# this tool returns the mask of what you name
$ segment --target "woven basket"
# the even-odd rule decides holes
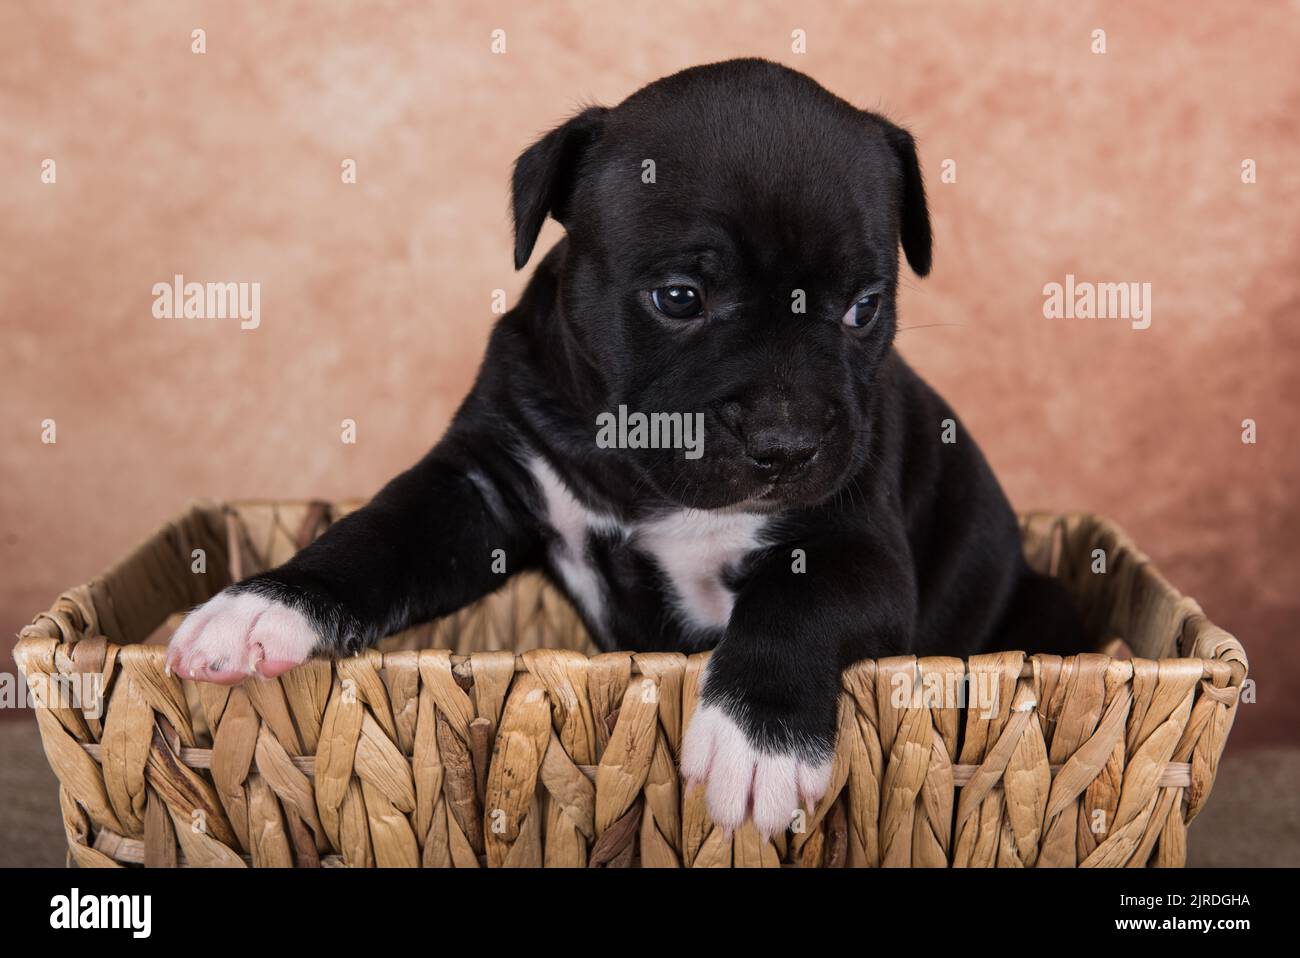
[[[1030,564],[1059,576],[1078,598],[1099,648],[1127,645],[1135,658],[1001,653],[962,659],[900,657],[860,663],[844,674],[838,746],[829,794],[785,835],[765,842],[749,824],[730,836],[709,822],[701,790],[685,792],[676,763],[707,655],[595,653],[569,604],[535,575],[524,575],[465,611],[386,640],[379,649],[339,662],[314,661],[279,678],[229,688],[180,680],[164,673],[164,646],[182,613],[235,579],[283,561],[353,505],[249,503],[195,506],[91,584],[71,589],[21,633],[15,656],[31,688],[46,754],[60,781],[59,798],[72,861],[83,866],[766,866],[1177,866],[1185,862],[1186,827],[1209,795],[1248,666],[1243,647],[1166,582],[1124,534],[1096,516],[1031,514],[1021,524]],[[995,690],[978,704],[958,691]]]

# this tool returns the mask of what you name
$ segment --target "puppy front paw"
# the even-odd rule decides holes
[[[828,789],[833,757],[833,739],[796,741],[788,734],[759,735],[759,741],[730,715],[725,704],[701,702],[692,717],[684,737],[681,770],[689,786],[704,784],[709,815],[715,824],[731,833],[750,818],[765,839],[786,830],[801,806],[811,810]]]
[[[222,684],[235,684],[251,676],[273,678],[306,661],[319,646],[321,639],[315,628],[305,615],[285,604],[254,592],[227,589],[190,613],[172,638],[167,655],[167,669],[185,678]]]

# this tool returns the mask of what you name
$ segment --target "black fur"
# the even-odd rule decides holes
[[[984,458],[947,404],[893,350],[900,245],[917,275],[931,267],[931,228],[915,143],[908,133],[835,97],[801,74],[769,62],[742,60],[688,70],[652,84],[613,109],[587,109],[522,153],[514,171],[515,263],[525,266],[547,214],[564,224],[568,234],[539,265],[518,306],[497,324],[475,386],[445,436],[425,458],[284,566],[239,585],[303,608],[322,633],[322,653],[349,654],[406,625],[451,612],[502,585],[492,566],[492,550],[504,549],[509,574],[535,567],[552,571],[555,543],[525,457],[539,454],[584,502],[629,524],[672,508],[726,509],[741,501],[772,516],[767,545],[726,573],[736,601],[726,630],[691,629],[680,622],[654,560],[621,536],[590,536],[587,557],[603,576],[608,616],[588,627],[604,648],[683,651],[715,646],[704,699],[724,705],[761,746],[824,756],[833,743],[839,670],[858,659],[899,654],[969,654],[999,648],[1074,652],[1083,647],[1080,629],[1062,589],[1030,572],[1022,558],[1015,516]],[[623,403],[633,410],[705,413],[706,455],[690,461],[678,450],[602,450],[594,444],[596,416]],[[704,290],[708,313],[700,320],[671,320],[654,311],[649,290],[687,281]],[[840,320],[853,303],[871,288],[881,291],[877,319],[868,330],[851,330]],[[757,460],[785,462],[774,484]],[[792,571],[794,549],[805,550],[806,573]],[[805,292],[806,313],[791,312],[794,290]],[[940,441],[948,419],[956,421],[956,443]],[[646,159],[654,161],[654,183],[641,180]]]

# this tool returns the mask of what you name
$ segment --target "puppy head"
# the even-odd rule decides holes
[[[883,118],[855,108],[796,71],[761,60],[742,60],[689,69],[644,87],[615,108],[589,107],[530,147],[516,162],[513,183],[516,268],[526,265],[545,217],[552,216],[567,228],[556,322],[565,323],[586,363],[599,411],[625,405],[631,412],[704,414],[703,456],[692,460],[679,449],[602,450],[632,465],[649,495],[684,506],[767,509],[816,504],[842,488],[866,460],[868,395],[894,334],[900,246],[918,276],[929,272],[932,235],[913,137]]]

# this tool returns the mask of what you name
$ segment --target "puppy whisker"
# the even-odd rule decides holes
[[[947,326],[966,327],[970,325],[965,323],[930,323],[928,324],[916,324],[908,326],[900,327],[896,330],[896,334],[906,331],[918,329],[930,328]]]

